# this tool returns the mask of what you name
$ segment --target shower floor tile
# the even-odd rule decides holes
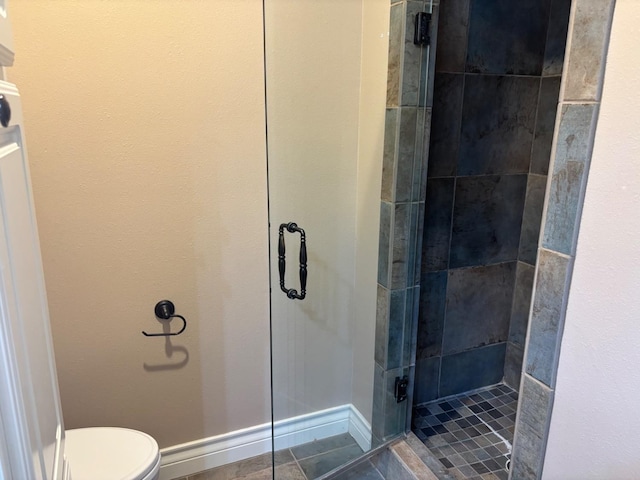
[[[516,391],[505,385],[501,384],[418,405],[413,408],[412,430],[439,460],[456,478],[477,479],[492,479],[507,480],[508,474],[506,463],[510,458],[512,446],[518,395]]]

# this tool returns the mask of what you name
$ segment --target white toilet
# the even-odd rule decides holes
[[[149,435],[135,430],[113,427],[94,427],[66,430],[65,454],[70,466],[71,478],[75,480],[157,480],[159,476],[160,460],[160,454],[157,442]]]

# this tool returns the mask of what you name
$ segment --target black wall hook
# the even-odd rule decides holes
[[[148,337],[156,337],[161,336],[163,337],[180,335],[186,328],[187,323],[185,318],[183,316],[175,314],[175,306],[171,301],[167,300],[162,300],[156,304],[154,311],[156,317],[162,320],[170,320],[173,318],[179,318],[182,320],[183,324],[182,328],[177,332],[173,333],[164,333],[150,334],[142,330],[142,334]]]

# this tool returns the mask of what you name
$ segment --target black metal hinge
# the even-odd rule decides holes
[[[401,403],[403,401],[407,399],[408,386],[409,382],[407,375],[402,377],[396,377],[395,382],[395,396],[397,403]]]
[[[415,27],[414,40],[414,44],[422,46],[426,46],[430,44],[429,30],[431,18],[431,14],[424,12],[420,12],[416,14]]]

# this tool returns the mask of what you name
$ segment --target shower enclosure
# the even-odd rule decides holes
[[[385,2],[265,0],[265,30],[271,268],[272,359],[274,450],[290,449],[307,477],[316,478],[404,431],[410,397],[398,402],[383,383],[399,381],[399,390],[406,390],[412,364],[413,310],[417,300],[417,270],[404,259],[398,269],[397,254],[388,244],[379,263],[380,217],[387,230],[394,215],[403,223],[404,246],[397,239],[396,250],[417,252],[419,215],[424,206],[423,136],[425,131],[429,48],[426,40],[431,3],[422,1]],[[387,328],[389,309],[406,309],[406,324],[396,333]],[[422,22],[417,34],[414,23],[419,15]],[[376,343],[376,335],[387,337],[384,343]],[[381,184],[386,191],[381,200]]]
[[[545,436],[527,415],[537,400],[550,397],[561,329],[556,323],[551,336],[541,322],[542,303],[533,308],[535,323],[529,326],[536,263],[541,267],[537,282],[540,294],[567,271],[546,273],[556,267],[554,236],[572,235],[577,221],[571,183],[586,179],[584,168],[573,178],[568,161],[586,154],[596,111],[571,112],[561,88],[571,0],[508,2],[475,0],[344,2],[295,2],[264,0],[271,249],[274,451],[290,450],[307,478],[318,478],[410,429],[451,473],[460,477],[488,474],[507,479],[516,423],[522,424],[521,447],[513,478],[538,474]],[[517,421],[518,390],[528,412]],[[552,147],[559,134],[568,148]],[[548,420],[550,402],[537,413]],[[529,330],[529,348],[525,359],[525,341]],[[545,205],[547,189],[555,196]],[[572,144],[578,131],[579,148]]]

